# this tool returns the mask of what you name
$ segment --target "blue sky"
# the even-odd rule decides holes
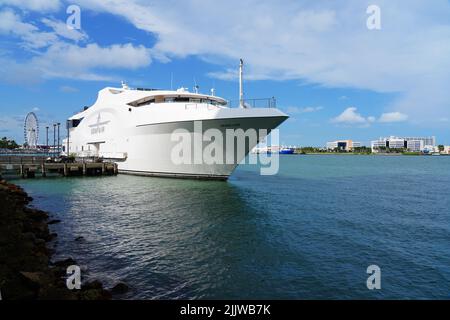
[[[423,1],[415,0],[363,1],[359,0],[339,1],[275,1],[144,1],[88,0],[67,2],[63,0],[0,0],[0,135],[14,138],[23,143],[22,124],[27,111],[35,111],[40,121],[42,134],[46,124],[64,120],[70,115],[95,101],[97,91],[106,86],[119,86],[121,80],[126,80],[131,87],[170,88],[172,74],[174,87],[193,87],[195,80],[204,93],[215,87],[217,95],[230,99],[238,98],[237,69],[239,58],[245,59],[245,93],[247,98],[276,97],[278,106],[292,117],[280,127],[281,142],[285,144],[323,146],[328,140],[351,139],[365,143],[380,136],[395,135],[436,135],[438,143],[450,144],[450,4],[448,0]],[[81,30],[67,29],[67,6],[77,4],[81,10]],[[374,4],[380,8],[381,30],[369,30],[365,24],[368,18],[367,7]]]

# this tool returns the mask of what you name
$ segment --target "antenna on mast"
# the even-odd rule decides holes
[[[195,76],[194,79],[194,91],[197,95],[199,92],[199,86],[197,84]]]
[[[243,59],[240,59],[239,72],[239,107],[242,108],[246,108],[244,104],[244,100],[243,83]]]

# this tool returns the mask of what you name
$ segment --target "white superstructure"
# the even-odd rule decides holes
[[[99,91],[97,101],[90,107],[68,118],[68,137],[63,144],[66,154],[74,154],[78,157],[100,157],[117,161],[119,172],[135,174],[165,176],[226,179],[241,161],[243,157],[237,158],[231,163],[215,163],[211,164],[199,163],[181,164],[173,162],[173,150],[178,141],[173,141],[173,132],[178,129],[182,129],[189,133],[194,141],[196,133],[195,127],[200,121],[202,133],[214,127],[224,134],[227,129],[265,129],[269,132],[289,117],[276,108],[230,108],[225,100],[216,96],[188,92],[185,88],[174,90],[131,89],[123,83],[122,88],[107,87]],[[245,145],[245,156],[255,145],[250,142]],[[236,151],[223,146],[224,160],[227,153]],[[203,140],[203,149],[208,143]],[[258,137],[260,142],[265,137]]]

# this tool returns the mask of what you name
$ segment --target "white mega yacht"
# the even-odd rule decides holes
[[[177,130],[183,130],[195,140],[196,129],[200,123],[201,133],[205,133],[208,129],[218,129],[224,136],[227,129],[257,130],[266,129],[268,133],[288,118],[286,114],[276,108],[274,98],[268,99],[266,107],[254,107],[250,101],[243,99],[242,80],[242,59],[240,69],[240,97],[238,107],[232,107],[228,101],[215,95],[213,91],[209,94],[200,94],[197,87],[193,93],[184,88],[173,90],[164,90],[137,88],[133,89],[124,84],[119,88],[107,87],[99,91],[97,100],[93,105],[67,119],[68,138],[62,143],[65,155],[74,155],[79,158],[86,157],[99,157],[117,162],[120,173],[125,173],[143,175],[226,180],[251,149],[266,136],[259,136],[257,141],[247,141],[243,155],[233,157],[233,162],[203,163],[195,160],[189,163],[173,162],[173,152],[179,142],[174,141],[173,134]],[[236,152],[236,148],[227,148],[223,142],[223,157],[232,152]],[[211,142],[200,140],[202,149]]]

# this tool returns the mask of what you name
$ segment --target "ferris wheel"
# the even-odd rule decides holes
[[[33,149],[37,147],[39,134],[39,126],[37,117],[35,113],[33,112],[29,112],[31,113],[28,113],[25,119],[24,126],[24,141],[28,148],[32,148]]]

